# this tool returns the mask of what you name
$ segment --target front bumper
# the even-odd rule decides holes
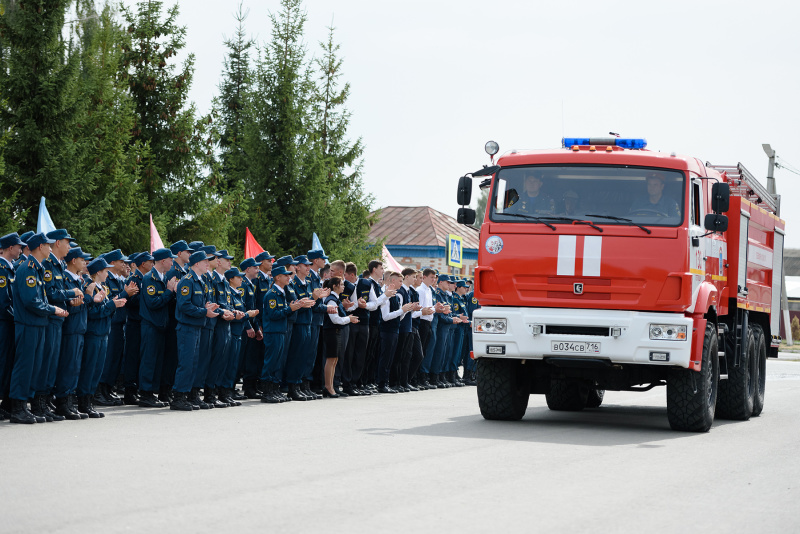
[[[620,364],[642,364],[690,367],[693,332],[693,320],[681,314],[671,313],[658,313],[614,310],[542,308],[486,307],[474,311],[474,319],[483,318],[505,319],[508,324],[506,334],[492,334],[473,332],[474,358],[483,357],[525,359],[542,359],[551,357],[600,359]],[[686,340],[649,340],[649,324],[686,325],[687,336]],[[599,343],[599,350],[588,352],[553,352],[553,342],[559,342],[562,349],[565,343]],[[589,328],[595,332],[608,328],[608,335],[584,335],[573,333],[548,333],[548,325],[561,332],[580,331]],[[542,326],[542,333],[534,335],[537,326]],[[620,335],[615,337],[611,333],[618,328]]]

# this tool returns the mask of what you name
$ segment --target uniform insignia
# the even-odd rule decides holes
[[[479,303],[478,302],[477,298],[473,297],[472,299],[472,303],[475,304]]]
[[[2,288],[6,287],[7,283],[7,280],[5,276],[0,276],[0,288]]]
[[[103,289],[107,295],[110,295],[111,293],[110,289],[108,285],[103,285]]]
[[[49,282],[52,281],[53,277],[52,272],[48,270],[46,270],[44,274],[44,280],[45,282]]]
[[[188,286],[184,286],[181,290],[181,295],[185,296],[189,295],[190,291],[190,289]]]
[[[271,309],[275,309],[277,305],[277,303],[275,299],[271,299],[270,301],[269,299],[269,305]]]
[[[155,295],[156,291],[156,290],[155,286],[148,286],[147,290],[147,294],[153,296],[151,295]]]
[[[227,301],[229,305],[231,302],[231,298],[229,294],[227,297]]]
[[[26,284],[27,286],[32,288],[35,287],[36,283],[36,278],[33,276],[28,276],[26,279]]]

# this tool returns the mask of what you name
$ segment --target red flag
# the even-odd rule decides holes
[[[246,229],[245,242],[245,246],[244,253],[245,259],[249,258],[253,258],[265,250],[259,245],[250,231],[248,226]]]
[[[152,214],[150,214],[150,251],[151,253],[160,248],[164,248],[163,243],[153,222]]]

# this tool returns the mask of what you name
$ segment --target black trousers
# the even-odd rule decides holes
[[[379,387],[388,386],[390,372],[399,336],[397,332],[388,332],[384,331],[379,333],[381,340],[381,345],[380,355],[377,364],[377,383]]]
[[[345,361],[347,354],[346,350],[349,340],[349,325],[344,325],[344,327],[340,329],[341,345],[342,348],[339,354],[335,370],[334,381],[334,386],[339,387],[342,385]],[[327,347],[326,349],[326,358],[327,356]]]
[[[411,357],[411,350],[412,332],[400,332],[398,338],[397,346],[395,350],[395,355],[392,364],[392,370],[390,376],[390,386],[402,386],[408,384],[408,374]]]
[[[415,377],[424,358],[423,345],[421,341],[421,337],[418,329],[412,329],[410,344],[411,346],[411,354],[408,371],[408,378],[412,379]]]
[[[364,370],[366,356],[370,334],[370,329],[368,323],[364,323],[352,324],[348,327],[350,332],[345,355],[342,378],[344,388],[347,389],[360,384]]]
[[[422,349],[423,351],[423,359],[427,354],[424,353],[427,349],[431,333],[431,321],[420,320],[419,325],[419,329],[418,331]]]
[[[372,383],[376,383],[376,370],[378,366],[378,361],[381,350],[381,337],[379,327],[370,325],[369,338],[365,362],[364,372],[361,380],[363,385]]]

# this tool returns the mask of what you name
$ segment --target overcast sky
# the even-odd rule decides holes
[[[455,194],[458,177],[489,162],[482,148],[489,138],[498,141],[502,152],[515,148],[559,148],[562,136],[602,136],[613,130],[625,137],[646,137],[649,149],[695,156],[715,164],[743,164],[765,184],[767,161],[761,143],[770,143],[780,158],[800,170],[800,41],[798,34],[800,3],[793,1],[597,1],[428,0],[424,1],[306,0],[306,41],[310,55],[319,53],[318,41],[325,39],[332,17],[344,62],[343,79],[350,82],[351,136],[361,136],[365,144],[364,186],[375,196],[375,207],[394,205],[427,205],[454,216],[457,209]],[[197,56],[191,97],[201,112],[207,111],[216,92],[225,53],[223,38],[234,34],[237,0],[180,0],[180,23],[188,27],[187,48]],[[775,174],[787,227],[787,246],[800,249],[800,176],[779,169]],[[244,1],[250,13],[245,27],[260,43],[270,39],[269,11],[279,9],[277,0]]]

